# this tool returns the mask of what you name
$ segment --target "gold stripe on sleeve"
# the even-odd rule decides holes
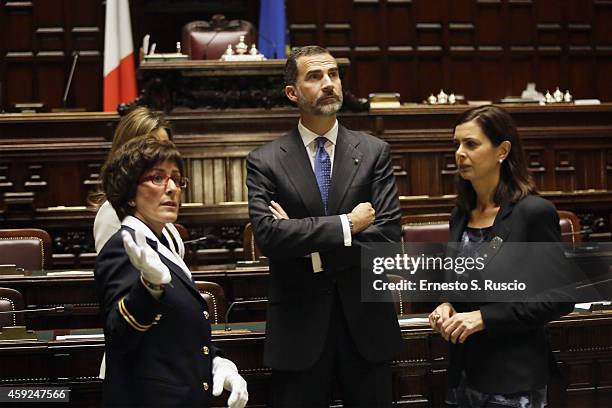
[[[144,325],[137,322],[135,318],[128,312],[124,304],[124,297],[118,303],[119,312],[126,321],[135,329],[142,332],[147,331],[153,324],[148,325]]]

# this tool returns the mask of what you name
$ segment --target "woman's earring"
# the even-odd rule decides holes
[[[129,200],[131,201],[128,201],[128,205],[132,207],[135,207],[135,202],[133,200]]]
[[[499,160],[500,165],[502,163],[503,161],[503,160],[501,157]]]

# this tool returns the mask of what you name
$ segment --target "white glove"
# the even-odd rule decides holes
[[[135,231],[136,242],[128,232],[124,230],[122,233],[124,247],[132,264],[136,269],[140,270],[143,278],[147,281],[155,285],[162,285],[171,282],[171,277],[169,269],[160,259],[156,251],[147,244],[144,232],[140,230]]]
[[[229,408],[242,408],[246,405],[248,398],[247,384],[243,377],[238,372],[236,365],[231,361],[227,359],[219,357],[215,357],[213,360],[212,374],[213,372],[213,396],[220,396],[224,388],[231,392],[227,402]]]

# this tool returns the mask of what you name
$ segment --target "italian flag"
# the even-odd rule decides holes
[[[129,7],[129,0],[106,0],[105,40],[104,47],[104,111],[116,111],[118,104],[133,101],[136,97],[136,82],[134,56]]]

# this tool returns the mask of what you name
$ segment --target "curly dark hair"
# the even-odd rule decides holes
[[[500,107],[490,105],[486,105],[465,111],[458,118],[454,126],[453,135],[458,125],[472,121],[476,123],[494,146],[498,146],[503,142],[508,140],[511,144],[511,150],[501,166],[500,180],[493,198],[495,204],[500,205],[505,199],[515,203],[529,194],[537,193],[537,189],[529,172],[525,155],[516,125],[508,112]],[[469,214],[476,204],[476,193],[470,181],[463,179],[457,174],[457,205],[463,213]]]
[[[184,175],[184,164],[181,156],[172,141],[158,140],[147,135],[128,141],[118,149],[103,167],[101,172],[102,188],[108,200],[116,212],[120,220],[128,215],[132,215],[135,209],[127,203],[135,198],[138,184],[143,175],[158,164],[169,160],[176,164],[180,172]]]

